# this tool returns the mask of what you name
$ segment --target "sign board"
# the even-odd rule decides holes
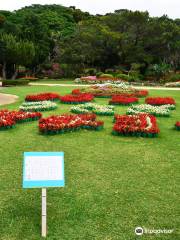
[[[23,169],[23,188],[37,188],[56,187],[64,187],[65,183],[64,178],[64,153],[62,152],[25,152],[24,154]]]

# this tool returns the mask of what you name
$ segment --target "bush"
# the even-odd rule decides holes
[[[129,80],[129,76],[125,74],[117,74],[116,77],[127,81]]]
[[[171,76],[169,80],[171,82],[173,82],[180,81],[180,74],[175,74]]]
[[[96,75],[97,78],[104,74],[103,72],[97,72]]]
[[[94,68],[88,68],[84,70],[84,73],[87,75],[95,76],[97,72],[98,71]]]
[[[28,84],[30,81],[26,79],[19,79],[15,80],[2,80],[2,86],[21,86],[28,85]]]
[[[113,75],[115,71],[114,69],[106,69],[105,72],[107,74],[112,74]]]
[[[113,78],[113,75],[111,74],[103,74],[101,75],[100,76],[100,77],[105,78]]]

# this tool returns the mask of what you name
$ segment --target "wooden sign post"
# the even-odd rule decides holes
[[[46,192],[48,187],[64,187],[65,185],[64,174],[64,153],[62,152],[25,152],[24,154],[23,171],[23,188],[42,188],[42,207],[41,220],[42,218],[41,233],[42,237],[46,237],[47,233],[47,192]]]

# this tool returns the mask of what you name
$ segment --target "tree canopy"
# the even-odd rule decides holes
[[[116,10],[115,12],[104,15],[92,15],[73,6],[68,8],[60,5],[38,5],[36,4],[13,12],[5,11],[0,11],[0,48],[1,54],[0,59],[0,63],[3,67],[3,70],[9,72],[6,77],[13,77],[16,69],[17,64],[27,66],[34,73],[38,71],[40,66],[45,63],[58,63],[63,66],[70,66],[78,72],[86,68],[96,68],[100,71],[110,68],[121,66],[125,66],[130,70],[134,64],[139,64],[142,74],[148,69],[150,65],[157,64],[161,65],[166,64],[171,66],[175,70],[180,69],[180,19],[173,20],[164,15],[161,17],[150,17],[148,12],[132,11],[124,9]]]

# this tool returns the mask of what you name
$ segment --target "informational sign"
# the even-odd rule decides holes
[[[64,153],[62,152],[25,152],[24,154],[23,171],[23,188],[37,188],[56,187],[64,187],[65,183],[64,178]]]

